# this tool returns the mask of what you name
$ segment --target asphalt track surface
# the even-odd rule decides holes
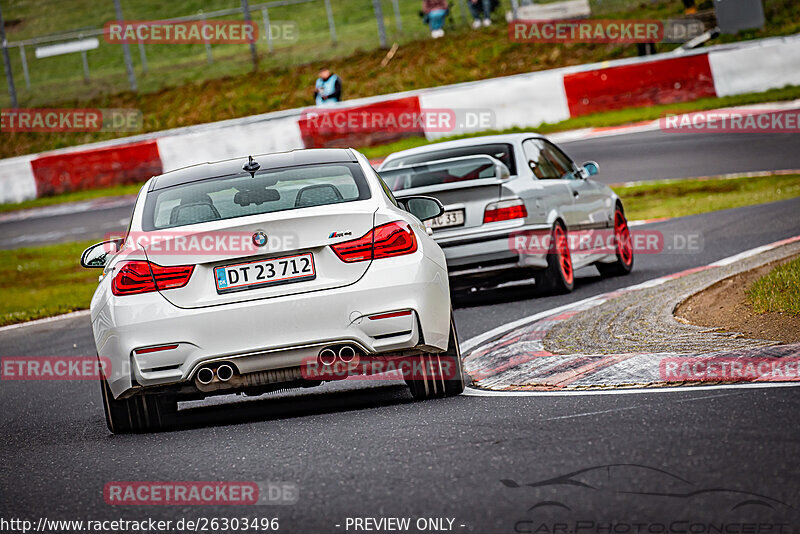
[[[595,179],[608,184],[621,182],[717,175],[740,172],[800,169],[800,153],[797,149],[797,136],[792,134],[685,134],[652,131],[602,137],[563,143],[565,149],[578,163],[592,159],[599,163],[601,172]],[[124,231],[130,216],[132,203],[107,209],[100,206],[87,210],[56,216],[5,221],[0,215],[0,250],[60,242],[95,239],[99,241],[108,235]]]
[[[0,454],[0,517],[31,519],[163,519],[229,517],[279,517],[282,532],[346,532],[347,518],[381,517],[452,518],[454,532],[600,532],[612,520],[617,532],[670,532],[659,527],[672,524],[675,532],[715,532],[711,530],[688,530],[689,525],[724,525],[732,533],[749,521],[772,526],[757,532],[798,532],[800,527],[800,389],[794,387],[705,389],[612,395],[516,396],[462,396],[445,400],[414,402],[401,382],[348,381],[299,392],[278,393],[255,398],[223,397],[181,407],[181,425],[175,431],[137,436],[110,436],[105,427],[98,384],[85,381],[1,381],[0,386]],[[535,299],[529,286],[479,290],[456,299],[456,321],[462,341],[513,320],[583,298],[708,263],[800,233],[800,198],[677,219],[642,227],[663,232],[673,246],[677,236],[700,235],[702,247],[638,256],[631,276],[602,280],[591,267],[580,271],[573,294]],[[109,481],[270,481],[297,484],[300,501],[289,506],[109,506],[103,500],[103,487]],[[86,316],[0,331],[0,356],[91,355],[95,352]]]

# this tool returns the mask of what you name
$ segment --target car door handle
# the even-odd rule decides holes
[[[573,190],[572,195],[573,193],[573,197],[578,198],[579,196],[579,192],[575,190]]]

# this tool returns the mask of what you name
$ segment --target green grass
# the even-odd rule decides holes
[[[800,316],[800,257],[776,267],[766,275],[755,281],[746,292],[747,298],[749,303],[757,313],[780,312],[790,314],[794,316]]]
[[[501,130],[491,130],[441,138],[431,142],[422,137],[409,137],[388,144],[358,148],[370,159],[383,158],[394,152],[445,141],[488,135],[535,131],[542,134],[547,134],[590,127],[597,128],[619,126],[644,121],[655,120],[670,114],[677,114],[761,103],[794,100],[800,98],[800,86],[788,86],[788,87],[761,92],[717,98],[705,98],[687,102],[636,108],[630,108],[599,113],[568,119],[555,124],[545,123],[535,128],[521,128],[517,127]]]
[[[696,180],[681,180],[669,183],[655,184],[645,184],[614,188],[615,192],[620,196],[625,206],[626,215],[629,220],[638,220],[667,217],[678,217],[750,205],[777,201],[800,196],[800,175],[787,175],[785,176],[767,176],[748,178]]]
[[[0,290],[4,298],[0,301],[0,326],[36,319],[88,308],[93,293],[98,281],[99,269],[84,269],[78,264],[81,253],[91,242],[61,244],[41,247],[0,251]]]
[[[637,53],[635,45],[567,43],[563,44],[511,43],[500,14],[509,8],[509,0],[503,0],[495,25],[473,32],[462,19],[462,2],[453,2],[453,20],[444,39],[430,40],[418,16],[418,0],[399,0],[403,31],[396,30],[391,0],[382,0],[389,43],[399,42],[400,48],[386,67],[380,65],[387,52],[378,49],[376,23],[368,0],[331,0],[339,41],[331,46],[322,2],[270,9],[271,21],[297,20],[300,38],[297,43],[278,47],[274,54],[266,54],[266,43],[259,43],[260,71],[253,73],[246,45],[214,45],[215,63],[207,65],[203,45],[145,45],[151,71],[142,73],[137,45],[132,50],[140,87],[138,94],[128,91],[119,45],[104,45],[88,54],[93,78],[86,84],[82,79],[79,54],[36,60],[28,49],[33,90],[25,91],[17,49],[10,51],[20,95],[20,106],[130,108],[141,110],[144,118],[143,133],[310,105],[310,89],[320,67],[326,65],[342,77],[345,99],[410,90],[633,56]],[[113,17],[112,3],[81,0],[2,0],[10,41],[80,27],[100,27]],[[49,150],[119,137],[119,133],[61,133],[1,133],[0,158]],[[151,19],[239,6],[238,0],[174,0],[124,0],[122,7],[127,19]],[[683,5],[676,0],[633,2],[625,0],[592,0],[595,17],[667,19],[683,16]],[[766,29],[727,39],[752,38],[800,32],[800,9],[794,0],[765,0]],[[8,107],[8,97],[0,91],[0,107]],[[667,51],[676,45],[659,45],[659,51]],[[260,13],[253,19],[260,24]]]
[[[50,197],[43,197],[16,203],[0,204],[0,213],[4,212],[55,205],[65,203],[83,201],[98,198],[131,195],[138,193],[143,184],[133,184],[131,185],[121,185],[108,188],[87,190],[72,192]]]
[[[260,39],[256,43],[262,70],[353,54],[358,50],[367,50],[379,47],[376,22],[371,3],[360,0],[330,0],[337,34],[337,43],[332,45],[324,3],[320,0],[309,3],[271,7],[268,12],[271,22],[292,21],[297,25],[297,42],[274,42],[275,50],[271,55],[266,42],[261,11],[252,11],[254,23],[258,26]],[[21,101],[26,105],[45,103],[66,98],[82,98],[128,90],[128,86],[121,45],[107,43],[101,37],[99,48],[87,52],[91,80],[84,81],[80,54],[71,54],[35,60],[33,46],[26,48],[32,88],[27,90],[24,80],[21,55],[17,47],[11,49],[11,58]],[[176,85],[248,73],[253,69],[248,46],[243,44],[212,44],[213,63],[208,64],[204,44],[144,44],[148,69],[146,73],[138,45],[133,44],[131,51],[140,91],[151,92]],[[116,19],[112,1],[62,0],[2,0],[9,41],[15,42],[36,37],[83,29],[101,29],[105,23]],[[123,15],[128,20],[156,20],[227,9],[242,9],[240,0],[121,0]],[[403,32],[397,30],[391,1],[383,1],[384,21],[389,41],[405,42],[425,36],[425,32],[416,13],[419,7],[417,2],[400,1],[400,10]],[[240,13],[215,20],[242,20]],[[263,3],[253,0],[251,6]]]

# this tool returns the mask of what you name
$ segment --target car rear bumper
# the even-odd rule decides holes
[[[547,268],[547,254],[543,252],[531,253],[522,252],[515,246],[514,235],[531,232],[547,232],[551,229],[550,225],[544,224],[530,225],[506,226],[496,229],[463,231],[463,233],[449,233],[445,235],[434,234],[434,238],[444,251],[451,277],[476,274],[482,264],[495,265],[491,270],[497,270],[501,264],[504,268]]]
[[[420,254],[412,255],[374,261],[362,278],[346,287],[297,295],[191,309],[177,308],[157,293],[111,298],[94,317],[93,326],[98,354],[109,359],[112,367],[108,379],[114,397],[123,395],[137,383],[142,386],[159,386],[192,380],[195,371],[204,363],[223,360],[234,364],[241,373],[299,366],[309,357],[315,357],[324,346],[339,343],[352,343],[368,354],[388,354],[416,347],[421,341],[435,349],[446,350],[450,324],[449,288],[446,270]],[[413,314],[396,317],[371,319],[367,316],[409,309]],[[175,349],[141,353],[137,349],[176,343]]]

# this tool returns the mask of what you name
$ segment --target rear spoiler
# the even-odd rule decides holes
[[[499,160],[491,156],[485,155],[471,155],[426,162],[412,165],[380,170],[379,174],[397,197],[455,189],[460,189],[492,185],[500,185],[510,178],[510,172],[507,166]]]

